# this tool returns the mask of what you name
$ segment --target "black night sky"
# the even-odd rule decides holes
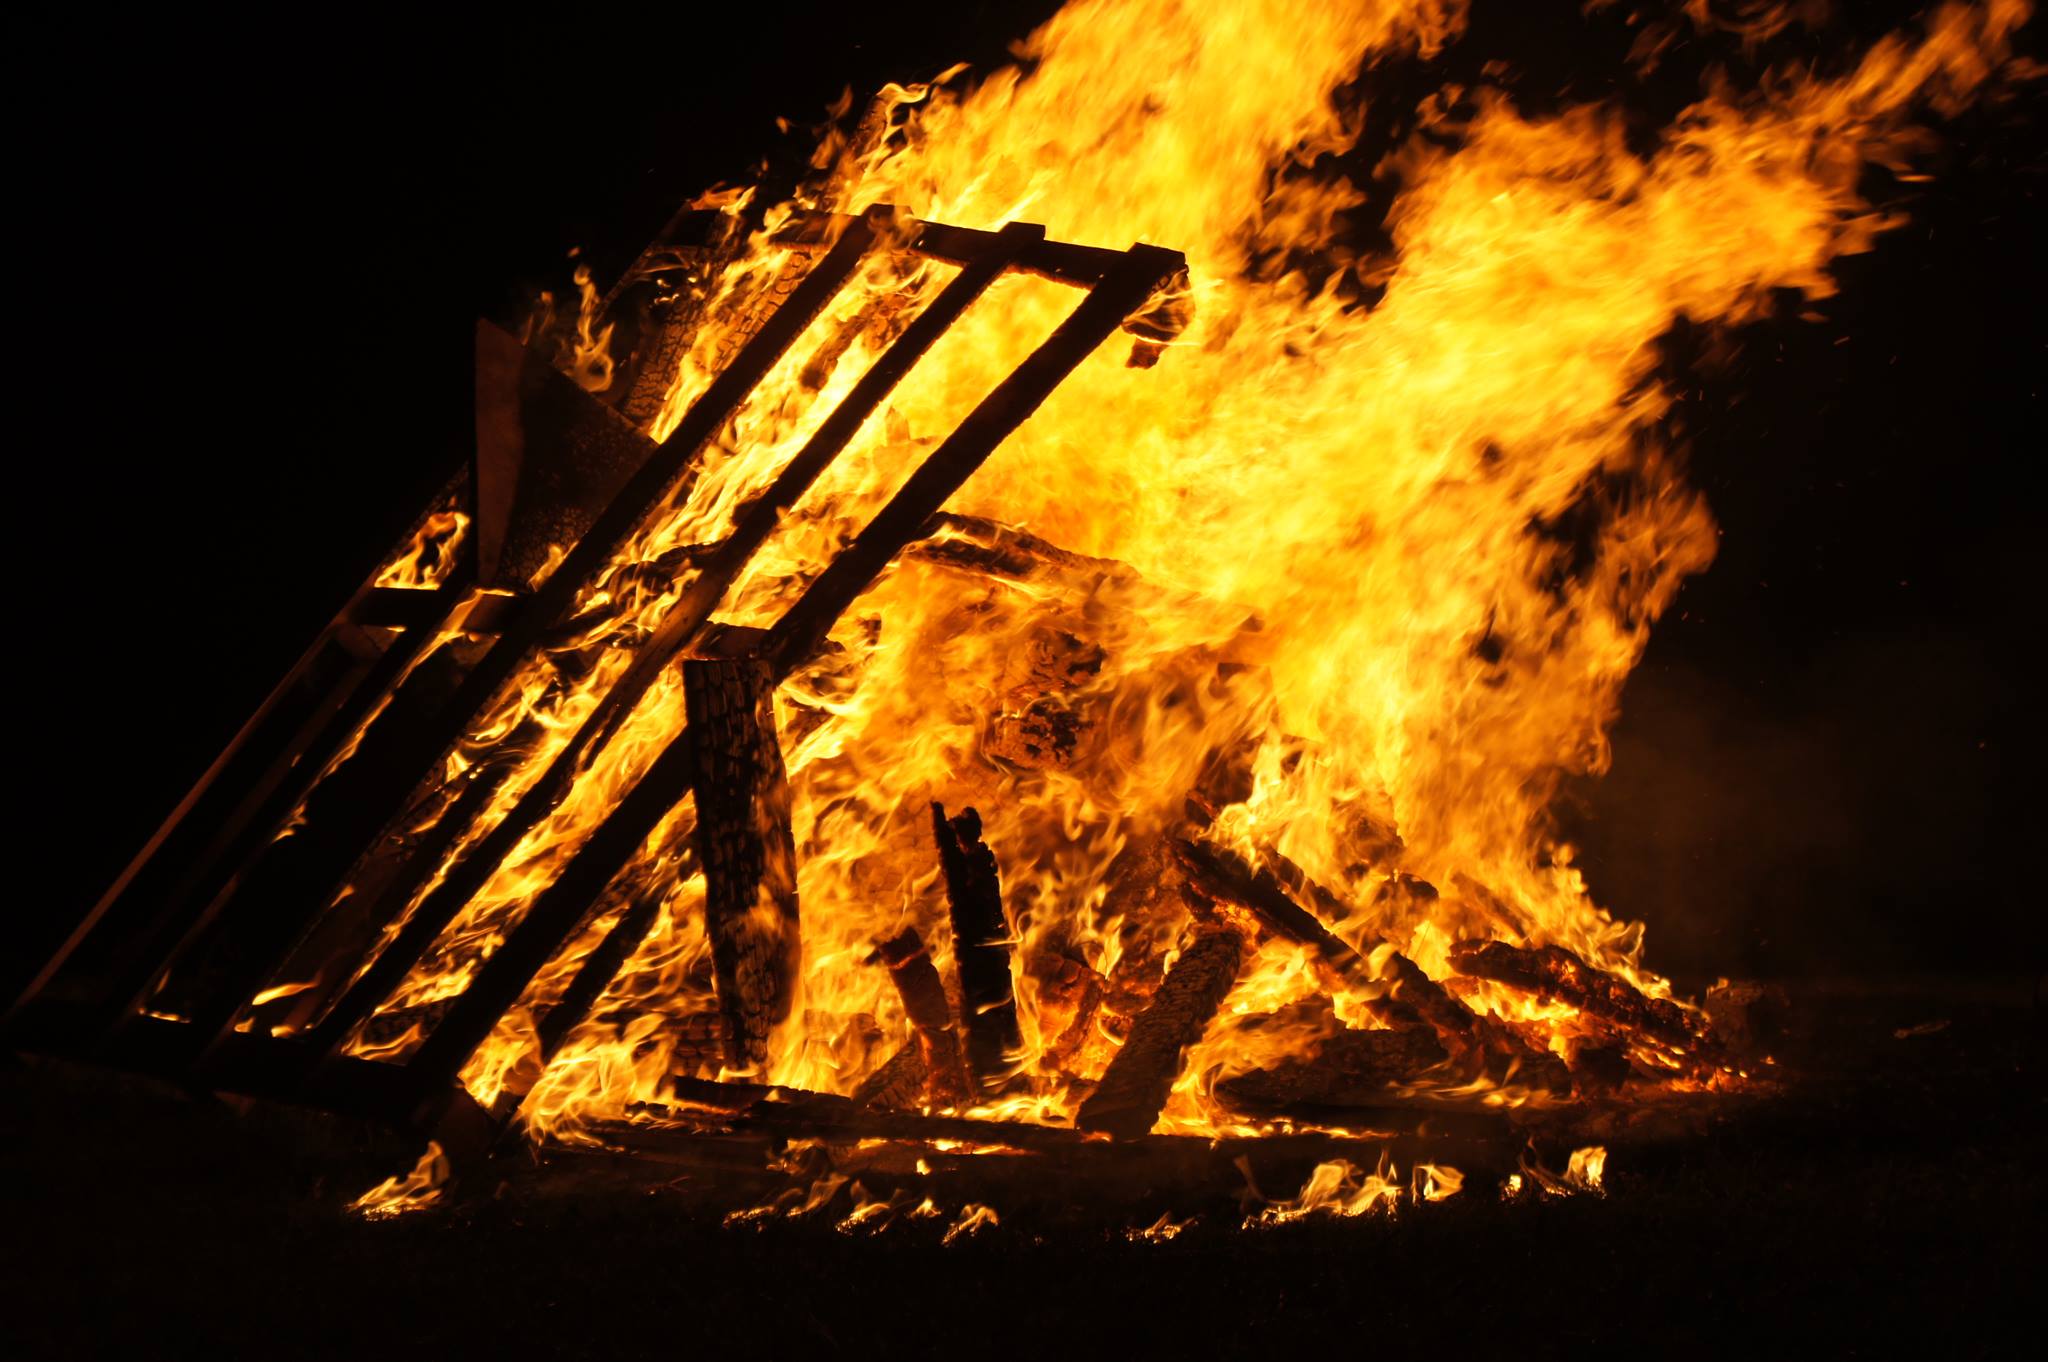
[[[60,920],[95,895],[426,495],[434,467],[468,442],[471,320],[511,312],[528,289],[564,284],[571,245],[615,269],[685,196],[797,145],[772,120],[812,121],[842,89],[929,75],[959,58],[990,66],[1050,5],[898,4],[624,18],[568,9],[544,20],[359,19],[295,22],[155,17],[120,31],[40,32],[16,57],[46,75],[18,176],[16,268],[31,285],[15,328],[42,434],[15,438],[31,482],[15,503],[33,557],[16,721],[35,736],[14,777],[38,807],[30,841],[49,889],[32,911]],[[1626,698],[1612,776],[1579,792],[1571,818],[1602,901],[1650,923],[1651,963],[1684,975],[2039,969],[2041,957],[2030,751],[2039,519],[2026,468],[2041,457],[2047,167],[2038,94],[1942,124],[1924,184],[1873,173],[1865,187],[1912,222],[1838,268],[1843,287],[1811,323],[1788,316],[1743,331],[1732,353],[1680,331],[1668,339],[1678,438],[1725,531],[1720,558],[1661,625]],[[1506,56],[1521,100],[1619,98],[1653,122],[1691,99],[1706,64],[1741,53],[1700,42],[1645,84],[1625,75],[1626,32],[1561,6],[1490,2],[1439,65],[1400,76],[1420,92]],[[1915,12],[1887,3],[1779,53],[1820,62]]]

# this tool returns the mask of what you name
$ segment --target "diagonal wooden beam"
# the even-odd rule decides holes
[[[1186,267],[1181,253],[1141,244],[1126,252],[1051,336],[1006,377],[908,478],[904,485],[771,630],[765,653],[779,674],[786,675],[816,653],[840,616],[872,583],[905,544],[918,536],[925,523],[1047,398],[1059,384],[1160,287]]]

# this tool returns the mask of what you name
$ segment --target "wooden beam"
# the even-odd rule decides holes
[[[696,766],[691,733],[687,731],[669,744],[575,853],[554,881],[541,892],[501,945],[486,958],[469,988],[461,994],[409,1064],[429,1086],[453,1080],[538,972],[582,922],[604,889],[634,856],[688,788]]]
[[[879,946],[878,955],[889,970],[913,1030],[913,1041],[923,1059],[925,1088],[932,1102],[942,1108],[968,1105],[969,1084],[950,1003],[942,980],[916,928],[908,928]]]
[[[1461,941],[1451,948],[1450,961],[1459,974],[1492,980],[1545,997],[1557,998],[1624,1030],[1641,1033],[1666,1046],[1682,1050],[1698,1049],[1703,1039],[1685,1011],[1669,1000],[1649,997],[1617,975],[1594,967],[1561,945],[1524,948],[1497,941]]]
[[[993,853],[982,840],[979,815],[972,807],[949,819],[942,804],[933,802],[933,822],[951,914],[968,1072],[978,1095],[991,1098],[1007,1090],[1017,1076],[1023,1042],[1013,989],[1012,964],[1013,932],[1003,906],[999,872]]]
[[[1146,1135],[1162,1111],[1179,1076],[1185,1050],[1198,1041],[1236,981],[1245,957],[1245,941],[1235,930],[1206,930],[1180,955],[1095,1088],[1079,1109],[1077,1124],[1082,1130],[1101,1131],[1124,1140]]]
[[[761,658],[687,659],[683,666],[686,713],[696,749],[697,847],[706,878],[706,919],[720,1004],[727,1021],[727,1061],[736,1069],[757,1069],[767,1061],[771,1031],[789,1016],[799,973],[801,948],[789,787],[777,736],[773,706],[774,678]]]

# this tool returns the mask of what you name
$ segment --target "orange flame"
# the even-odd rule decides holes
[[[1766,313],[1773,289],[1829,292],[1828,264],[1889,226],[1854,189],[1865,162],[1903,163],[1919,108],[1954,109],[2001,75],[2026,0],[1942,5],[1920,38],[1888,37],[1839,79],[1781,71],[1750,92],[1717,85],[1641,153],[1604,105],[1529,118],[1498,89],[1431,101],[1419,135],[1380,169],[1402,186],[1387,213],[1392,257],[1358,260],[1345,242],[1362,191],[1315,171],[1316,157],[1354,146],[1367,116],[1337,97],[1362,66],[1439,50],[1462,31],[1458,0],[1363,0],[1341,5],[1075,0],[979,85],[890,86],[879,99],[889,137],[821,147],[825,198],[842,211],[892,203],[924,219],[986,229],[1029,219],[1063,240],[1120,247],[1138,238],[1186,251],[1193,320],[1152,369],[1105,350],[1088,360],[955,499],[953,510],[1019,527],[1072,552],[1041,574],[976,576],[905,554],[838,625],[831,654],[791,679],[779,696],[800,853],[805,975],[765,1076],[775,1083],[844,1093],[902,1042],[907,1025],[872,944],[911,924],[943,955],[950,940],[924,813],[933,799],[981,809],[1019,942],[1023,1066],[1048,1082],[996,1114],[1060,1120],[1071,1106],[1059,1076],[1098,1076],[1118,1038],[1097,1024],[1058,1073],[1049,1059],[1069,1018],[1032,961],[1066,956],[1105,978],[1162,967],[1186,919],[1176,906],[1143,902],[1141,869],[1196,794],[1219,810],[1209,834],[1249,857],[1282,853],[1354,908],[1334,929],[1368,951],[1383,938],[1439,978],[1451,943],[1470,934],[1561,945],[1665,998],[1670,986],[1640,966],[1641,931],[1596,904],[1548,815],[1562,776],[1602,770],[1624,681],[1684,579],[1714,557],[1712,516],[1660,442],[1656,339],[1677,318],[1732,325]],[[719,1070],[690,1027],[714,1009],[687,800],[619,877],[595,921],[540,975],[463,1075],[481,1102],[533,1082],[523,1118],[544,1134],[657,1097],[671,1072]],[[642,531],[577,605],[594,625],[573,672],[541,657],[515,679],[450,764],[455,776],[517,731],[533,735],[476,837],[534,780],[630,661],[630,647],[689,583],[627,570],[719,538],[886,344],[887,319],[945,283],[945,266],[870,258],[715,441],[685,504]],[[1051,330],[1073,297],[1041,279],[1004,278],[966,313],[785,521],[717,615],[728,624],[769,623],[957,418]],[[680,685],[671,671],[352,1044],[357,1054],[402,1054],[683,723]],[[1252,960],[1177,1088],[1166,1120],[1180,1130],[1232,1129],[1210,1098],[1216,1079],[1297,1047],[1299,1035],[1240,1026],[1320,987],[1301,950],[1269,943]],[[773,207],[739,259],[720,275],[650,433],[666,436],[799,260],[769,234],[807,201]],[[532,1024],[630,902],[651,900],[657,923],[588,1020],[540,1070]],[[1566,1044],[1573,1009],[1478,983],[1466,999]],[[1333,1163],[1298,1205],[1390,1206],[1401,1186]],[[572,363],[591,387],[612,375],[586,271]],[[1432,1168],[1417,1194],[1450,1195],[1458,1175]],[[1575,1159],[1566,1180],[1597,1188],[1601,1161]],[[705,201],[738,215],[752,191]]]

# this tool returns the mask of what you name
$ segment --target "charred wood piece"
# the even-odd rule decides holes
[[[1068,1073],[1082,1052],[1108,990],[1107,981],[1092,968],[1064,954],[1043,952],[1030,959],[1026,970],[1036,982],[1037,1015],[1040,1027],[1047,1034],[1056,1036],[1043,1055],[1043,1068]]]
[[[1201,900],[1249,911],[1261,929],[1313,949],[1323,963],[1341,977],[1363,979],[1370,976],[1365,958],[1289,896],[1278,880],[1266,869],[1255,870],[1232,852],[1204,841],[1177,839],[1172,844],[1173,853],[1186,874],[1189,887]]]
[[[1397,1097],[1396,1086],[1411,1083],[1450,1057],[1428,1029],[1360,1030],[1343,1027],[1325,999],[1313,999],[1262,1018],[1248,1018],[1239,1023],[1248,1029],[1275,1027],[1302,1032],[1302,1052],[1265,1068],[1228,1077],[1216,1085],[1216,1095],[1234,1110],[1255,1115],[1284,1115],[1324,1121],[1346,1113],[1380,1107]]]
[[[706,920],[720,1005],[728,1023],[728,1061],[736,1068],[753,1068],[766,1062],[770,1031],[789,1016],[801,959],[794,842],[790,821],[790,794],[773,713],[774,680],[766,664],[755,658],[686,660],[683,669],[687,720],[696,742],[697,850],[706,875]]]
[[[1028,532],[985,518],[940,511],[931,516],[922,528],[923,537],[905,548],[905,557],[985,576],[1022,581],[1050,572],[1077,576],[1083,580],[1138,581],[1136,570],[1121,562],[1074,553]]]
[[[914,1037],[860,1083],[852,1097],[857,1105],[895,1110],[910,1110],[919,1107],[927,1090],[930,1076],[926,1054]]]
[[[1368,1164],[1387,1151],[1404,1162],[1447,1157],[1462,1169],[1510,1170],[1527,1136],[1514,1133],[1496,1112],[1470,1121],[1471,1136],[1449,1131],[1419,1141],[1353,1138],[1316,1132],[1218,1140],[1203,1136],[1157,1135],[1131,1141],[1110,1141],[1084,1131],[1018,1122],[917,1114],[865,1108],[846,1098],[795,1089],[677,1077],[671,1081],[671,1104],[644,1104],[629,1110],[629,1119],[594,1126],[606,1144],[637,1151],[710,1142],[767,1153],[769,1145],[791,1139],[816,1139],[842,1146],[880,1140],[926,1145],[939,1140],[970,1146],[970,1152],[918,1151],[936,1165],[963,1158],[987,1165],[986,1151],[1006,1149],[1034,1155],[1058,1155],[1063,1171],[1097,1166],[1139,1180],[1162,1165],[1189,1159],[1205,1172],[1230,1167],[1240,1158],[1317,1160],[1340,1156]],[[1040,1158],[1022,1164],[1034,1179],[1045,1176]]]
[[[914,1032],[917,1051],[922,1056],[930,1099],[940,1107],[966,1105],[970,1088],[949,1000],[937,969],[916,929],[908,929],[880,945],[879,956],[889,970]]]
[[[1554,1057],[1528,1044],[1511,1030],[1475,1013],[1405,955],[1391,950],[1378,971],[1388,990],[1372,1007],[1382,1021],[1396,1027],[1423,1025],[1434,1031],[1443,1047],[1467,1070],[1502,1076],[1511,1071],[1527,1073],[1554,1089],[1570,1081]],[[1367,960],[1292,899],[1270,868],[1255,870],[1233,853],[1209,843],[1183,840],[1173,846],[1196,895],[1248,911],[1269,931],[1310,947],[1339,981],[1362,982],[1372,977]],[[1302,876],[1316,901],[1340,907],[1336,897]]]
[[[972,807],[949,819],[942,803],[932,805],[934,828],[954,931],[954,953],[960,988],[967,1067],[977,1093],[988,1097],[1006,1090],[1017,1074],[1023,1042],[1013,989],[1011,954],[1013,934],[1002,904],[999,870],[993,853],[982,840],[980,816]]]
[[[1685,1012],[1669,1000],[1650,998],[1618,976],[1592,966],[1562,946],[1522,948],[1495,941],[1467,942],[1455,944],[1450,953],[1451,965],[1462,975],[1488,979],[1546,997],[1556,998],[1619,1027],[1641,1033],[1661,1043],[1682,1050],[1693,1048],[1699,1039]]]
[[[1235,983],[1245,957],[1245,942],[1237,932],[1226,930],[1204,931],[1175,962],[1148,1007],[1136,1020],[1124,1044],[1078,1113],[1077,1126],[1129,1140],[1147,1134],[1163,1109],[1181,1069],[1184,1051],[1199,1039]]]
[[[1715,1038],[1733,1054],[1745,1056],[1766,1055],[1784,1039],[1790,1004],[1785,990],[1778,985],[1741,980],[1721,981],[1707,991],[1705,1006]]]

